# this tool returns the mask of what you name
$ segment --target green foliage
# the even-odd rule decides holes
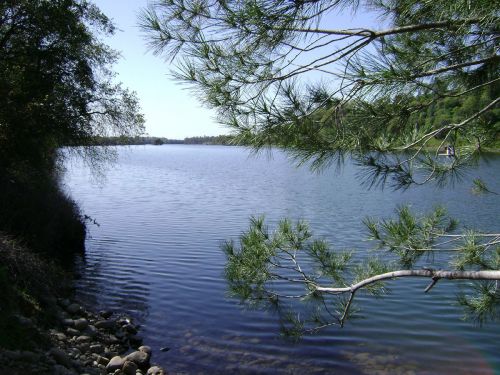
[[[403,187],[435,180],[442,183],[458,175],[452,171],[470,167],[475,156],[498,142],[499,126],[499,2],[483,0],[472,2],[468,0],[422,2],[417,0],[352,2],[348,0],[299,2],[263,0],[247,2],[165,0],[154,3],[142,14],[141,23],[149,38],[151,49],[176,61],[175,78],[189,85],[205,104],[217,110],[220,121],[232,129],[237,140],[256,147],[281,146],[302,162],[310,160],[315,168],[341,159],[347,151],[372,171],[379,182]],[[335,29],[335,12],[364,12],[366,9],[384,18],[384,29]],[[378,153],[366,158],[366,151],[397,152],[411,150],[409,157],[387,159]],[[452,161],[437,156],[446,145],[453,145],[457,150]]]
[[[56,148],[67,145],[90,145],[95,135],[120,134],[130,135],[142,131],[143,122],[135,95],[112,82],[113,76],[110,67],[117,57],[116,53],[100,42],[97,35],[101,33],[108,34],[113,32],[114,28],[110,20],[93,5],[84,0],[30,1],[2,1],[0,8],[0,168],[10,170],[20,170],[27,166],[40,170],[53,170]]]
[[[0,229],[22,238],[34,248],[53,254],[66,253],[74,249],[82,249],[85,233],[83,221],[76,206],[58,188],[58,177],[60,162],[64,155],[59,149],[64,146],[90,146],[95,143],[96,136],[118,135],[131,136],[141,134],[143,130],[143,120],[136,95],[113,82],[112,64],[117,60],[118,54],[102,43],[99,37],[113,33],[114,27],[110,20],[93,4],[85,0],[7,0],[0,2]],[[74,147],[67,150],[84,154],[93,165],[109,155],[105,148]]]
[[[498,286],[498,281],[494,282],[484,282],[476,283],[473,288],[473,295],[467,295],[463,293],[458,296],[458,302],[464,309],[464,319],[476,322],[481,325],[488,321],[497,322],[500,318],[500,294]]]
[[[397,209],[396,218],[377,221],[367,218],[364,222],[370,234],[369,239],[376,241],[379,257],[354,261],[353,252],[334,251],[326,241],[314,238],[307,224],[301,220],[294,224],[286,219],[280,221],[272,233],[265,224],[263,217],[251,219],[249,230],[241,235],[238,244],[230,241],[223,246],[227,259],[225,274],[231,294],[238,297],[248,306],[266,308],[279,314],[282,335],[294,339],[305,333],[313,333],[320,329],[334,325],[343,326],[346,320],[355,316],[357,311],[352,305],[355,294],[360,290],[377,297],[388,293],[385,281],[393,277],[377,278],[388,273],[399,270],[401,265],[407,269],[415,269],[434,262],[435,252],[453,252],[449,266],[458,271],[483,270],[498,270],[500,265],[500,250],[497,237],[465,230],[460,234],[449,234],[456,230],[458,223],[447,216],[445,210],[439,206],[427,215],[416,216],[406,205]],[[475,294],[459,296],[459,303],[465,307],[465,317],[482,323],[495,318],[499,305],[497,283],[475,283]],[[420,259],[426,254],[426,262]]]
[[[488,193],[496,195],[498,195],[499,194],[495,192],[490,190],[484,182],[480,179],[474,179],[473,182],[473,186],[472,191],[473,193],[478,195]]]
[[[174,78],[189,85],[202,102],[217,111],[219,121],[232,129],[235,139],[256,149],[277,146],[289,152],[297,161],[319,168],[351,158],[362,168],[360,175],[366,185],[403,189],[432,182],[441,187],[459,181],[467,169],[476,166],[481,152],[498,145],[500,125],[500,57],[500,9],[498,1],[481,0],[433,1],[405,0],[330,1],[326,0],[302,1],[263,0],[233,2],[196,0],[160,0],[142,13],[141,23],[149,38],[151,49],[175,61]],[[426,253],[429,262],[436,251],[452,251],[450,267],[460,270],[499,270],[492,252],[499,238],[479,233],[450,234],[457,225],[440,208],[425,217],[417,217],[403,206],[397,213],[397,220],[364,221],[385,259],[398,259],[392,264],[370,261],[352,268],[350,256],[331,251],[326,243],[313,240],[301,224],[293,228],[289,222],[281,223],[275,233],[269,234],[261,221],[253,221],[249,231],[241,236],[239,249],[234,243],[227,244],[228,264],[226,272],[231,288],[245,300],[271,300],[273,305],[280,305],[287,295],[275,290],[283,282],[304,287],[291,300],[317,301],[323,314],[314,309],[303,316],[286,319],[285,331],[294,336],[299,332],[343,323],[349,315],[354,293],[351,283],[382,273],[398,264],[407,269],[417,267]],[[364,12],[368,10],[382,17],[381,28],[334,29],[335,12]],[[498,302],[479,289],[481,303],[463,303],[481,316]],[[377,293],[382,286],[371,282],[364,286]],[[335,284],[337,293],[320,285],[322,281]],[[476,181],[476,189],[486,193],[485,184]],[[426,292],[439,280],[434,277]],[[290,308],[277,308],[288,315]],[[337,298],[344,291],[351,296]],[[359,277],[351,278],[354,269]]]
[[[395,268],[395,265],[382,260],[377,258],[370,258],[360,264],[354,265],[354,271],[355,277],[352,283],[357,283],[362,281],[373,277],[377,275],[383,274]],[[381,296],[387,293],[387,289],[385,283],[381,282],[377,282],[366,286],[366,290],[371,294],[375,296]]]
[[[411,212],[408,206],[404,206],[397,209],[397,220],[384,220],[377,222],[373,219],[369,218],[365,219],[364,224],[369,230],[371,235],[370,239],[377,241],[379,247],[397,255],[402,266],[408,269],[413,268],[421,256],[434,245],[435,241],[443,235],[452,231],[456,228],[457,223],[446,216],[446,211],[440,207],[436,208],[430,215],[419,218],[415,217]]]

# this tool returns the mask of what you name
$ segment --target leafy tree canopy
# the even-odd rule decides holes
[[[5,0],[0,3],[0,166],[4,170],[21,170],[24,166],[38,170],[50,170],[54,167],[56,148],[67,145],[90,145],[96,135],[135,135],[143,132],[143,120],[135,94],[113,82],[112,64],[117,60],[118,54],[100,41],[99,36],[113,33],[114,27],[110,20],[94,5],[84,0]]]

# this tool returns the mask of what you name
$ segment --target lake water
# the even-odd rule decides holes
[[[385,190],[368,190],[360,185],[357,168],[348,162],[340,172],[329,168],[318,175],[305,168],[295,168],[282,152],[274,151],[270,159],[267,155],[251,156],[246,148],[214,146],[163,145],[120,148],[118,160],[107,172],[104,179],[96,180],[89,169],[77,160],[70,161],[64,182],[68,192],[100,226],[90,225],[85,259],[80,262],[81,276],[76,282],[77,296],[99,308],[108,308],[129,313],[142,325],[141,334],[153,350],[153,360],[165,366],[173,374],[500,374],[499,323],[478,327],[460,320],[462,310],[455,305],[456,283],[443,280],[428,294],[422,293],[429,280],[406,279],[390,283],[391,293],[380,300],[359,294],[357,301],[365,319],[349,321],[343,329],[333,327],[295,343],[280,338],[278,318],[269,312],[246,310],[234,299],[227,297],[227,287],[222,275],[225,261],[220,245],[224,240],[237,237],[248,228],[250,215],[265,214],[270,227],[283,217],[308,220],[315,235],[329,239],[335,248],[357,248],[362,255],[372,247],[361,221],[366,216],[390,218],[399,204],[410,203],[415,211],[423,212],[438,204],[446,204],[451,215],[467,227],[498,232],[500,197],[495,195],[477,196],[470,193],[472,177],[481,176],[493,189],[500,187],[500,157],[494,157],[452,188],[438,189],[430,185],[404,192]],[[160,352],[160,347],[171,347],[169,352]]]

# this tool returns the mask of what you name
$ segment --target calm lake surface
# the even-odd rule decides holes
[[[295,168],[282,152],[274,151],[271,159],[265,155],[254,157],[243,147],[165,145],[120,147],[118,160],[107,172],[104,179],[94,179],[90,170],[77,160],[69,160],[65,183],[67,191],[100,226],[90,225],[85,259],[80,261],[81,277],[76,281],[77,297],[97,306],[129,313],[142,325],[140,334],[153,349],[153,361],[161,364],[174,374],[500,374],[500,326],[496,323],[478,327],[460,320],[463,311],[455,305],[456,283],[443,280],[428,294],[422,293],[429,281],[408,279],[390,283],[391,294],[380,299],[359,295],[357,301],[365,319],[351,321],[342,329],[334,327],[295,343],[280,338],[278,318],[271,313],[244,309],[237,300],[227,297],[227,287],[222,275],[225,261],[220,245],[225,239],[236,238],[249,227],[249,216],[265,214],[270,228],[282,217],[308,220],[314,234],[328,239],[336,249],[356,248],[363,257],[375,244],[365,241],[367,233],[360,221],[367,216],[391,218],[397,205],[408,203],[418,212],[424,212],[439,204],[446,205],[451,215],[466,227],[499,232],[500,197],[495,195],[477,196],[471,194],[471,179],[480,176],[495,190],[500,187],[500,157],[493,157],[453,187],[438,189],[431,185],[402,192],[363,188],[356,176],[360,169],[348,163],[337,173],[333,168],[316,175],[305,168]],[[160,352],[160,347],[171,347],[169,352]]]

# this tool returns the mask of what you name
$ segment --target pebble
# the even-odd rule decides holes
[[[104,311],[100,311],[99,314],[101,316],[105,319],[106,319],[110,318],[113,314],[114,313],[110,310],[102,310]]]
[[[105,336],[104,340],[107,344],[114,345],[112,344],[117,344],[121,343],[121,339],[120,341],[116,336],[112,335],[110,335],[106,337]]]
[[[147,375],[166,375],[165,371],[161,367],[157,366],[152,366],[154,367],[149,368],[147,372]]]
[[[139,368],[145,368],[149,366],[150,354],[142,351],[136,351],[129,354],[125,357],[126,360],[131,361],[138,365]]]
[[[89,325],[85,330],[83,333],[88,336],[93,337],[95,337],[98,333],[98,332],[95,326],[91,325]]]
[[[59,325],[57,329],[51,329],[47,332],[53,346],[48,352],[40,351],[16,351],[0,350],[0,364],[7,363],[13,366],[14,374],[25,374],[34,373],[58,375],[100,375],[113,373],[123,375],[162,375],[166,374],[164,370],[157,366],[150,367],[150,360],[152,352],[149,346],[142,345],[135,351],[126,355],[128,350],[142,344],[142,338],[136,334],[140,325],[134,325],[128,317],[119,317],[111,320],[112,311],[99,312],[100,316],[91,313],[83,309],[79,304],[65,300],[59,300],[58,304],[63,307],[54,307]],[[35,321],[28,321],[26,317],[26,325],[31,324],[36,329]],[[59,330],[64,327],[64,333]]]
[[[104,357],[100,356],[98,356],[97,361],[96,359],[97,364],[107,366],[110,361],[110,360]]]
[[[99,344],[94,344],[96,345],[90,345],[90,351],[93,353],[102,353],[104,352],[104,348],[103,345]]]
[[[66,311],[71,314],[75,314],[79,312],[81,310],[81,306],[79,304],[73,303],[66,307]]]
[[[89,324],[88,320],[84,318],[81,318],[74,321],[74,325],[77,330],[82,331],[86,329],[89,325]]]
[[[74,321],[75,320],[66,318],[62,320],[62,324],[65,326],[69,327],[73,327],[74,325]]]
[[[116,370],[120,370],[125,362],[125,359],[119,356],[116,356],[112,358],[106,366],[107,373],[108,372],[113,372]]]
[[[99,321],[98,321],[94,324],[95,328],[100,329],[112,329],[116,327],[116,322],[113,320],[101,320]]]
[[[54,358],[56,362],[66,367],[71,367],[72,363],[70,359],[66,353],[62,350],[58,348],[52,348],[49,353]]]
[[[88,336],[84,335],[77,337],[76,340],[77,343],[87,343],[91,342],[92,338]]]
[[[68,307],[71,303],[68,299],[61,299],[59,302],[60,306],[64,308]]]
[[[59,341],[63,341],[67,340],[67,336],[63,333],[59,332],[55,333],[54,335]]]
[[[74,336],[78,336],[80,333],[81,332],[73,328],[67,328],[66,331],[67,334],[72,337]]]
[[[135,375],[138,368],[138,367],[134,362],[130,361],[126,360],[128,361],[125,361],[122,367],[122,372],[126,375]]]
[[[122,326],[122,329],[129,333],[133,334],[137,334],[138,332],[137,328],[134,325],[130,324],[126,324]]]

